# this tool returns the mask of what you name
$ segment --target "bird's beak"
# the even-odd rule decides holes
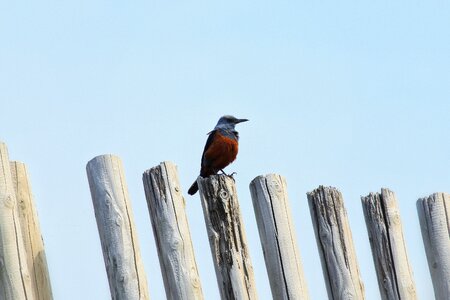
[[[236,124],[244,122],[249,121],[248,119],[237,119],[236,122]]]

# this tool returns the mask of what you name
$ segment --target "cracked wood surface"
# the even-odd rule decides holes
[[[254,274],[248,249],[244,227],[238,202],[234,180],[228,176],[224,175],[215,175],[205,178],[199,177],[197,181],[199,185],[200,194],[210,246],[220,293],[221,299],[226,300],[237,299],[241,300],[250,299],[257,299],[257,293],[255,285]]]
[[[10,163],[6,144],[0,142],[0,300],[31,299],[35,299],[32,287],[30,275],[28,272],[27,259],[25,251],[18,213],[17,202],[11,174]]]
[[[28,271],[30,275],[32,288],[36,299],[41,300],[49,300],[53,299],[46,257],[37,212],[34,203],[26,167],[24,163],[13,161],[10,164],[12,178],[17,200],[19,221],[25,248]]]
[[[320,187],[311,192],[307,193],[311,216],[321,260],[322,268],[326,284],[329,299],[365,299],[364,286],[361,277],[358,265],[350,228],[344,204],[342,195],[336,188],[320,186]]]
[[[167,298],[172,300],[181,299],[188,300],[203,299],[202,290],[189,229],[188,220],[185,211],[185,200],[182,194],[178,178],[176,166],[170,162],[165,162],[144,172],[143,177],[144,188],[157,249]]]
[[[286,182],[283,176],[273,174],[256,177],[250,184],[250,189],[262,247],[272,293],[273,299],[309,299],[306,282],[304,276],[300,253],[297,246],[297,240],[288,198]]]
[[[450,210],[450,194],[444,193],[435,193],[428,197],[422,198],[417,201],[417,207],[424,245],[425,247],[428,264],[432,279],[435,296],[438,300],[450,299]]]
[[[146,277],[141,259],[134,221],[121,161],[117,156],[109,155],[100,155],[89,161],[86,167],[97,224],[101,242],[110,289],[112,299],[122,299],[138,300],[149,299]]]
[[[394,192],[383,188],[380,193],[371,193],[367,196],[361,198],[372,254],[377,276],[379,288],[382,299],[417,299],[412,269],[409,263],[397,201]]]

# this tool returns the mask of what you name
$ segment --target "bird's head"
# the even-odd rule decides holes
[[[220,118],[216,126],[215,125],[215,129],[229,129],[233,130],[235,127],[235,125],[239,123],[248,121],[248,119],[239,119],[233,116],[229,115],[225,115]]]

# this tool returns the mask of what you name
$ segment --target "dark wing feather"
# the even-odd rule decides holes
[[[204,150],[202,156],[205,153],[211,144],[217,131],[218,130],[215,130],[211,131],[207,133],[208,137],[208,138],[205,145]]]
[[[205,161],[204,154],[205,156],[205,153],[208,149],[212,143],[217,132],[218,131],[214,130],[208,133],[208,138],[207,140],[202,154],[201,165],[203,167],[209,164],[209,162]]]
[[[212,143],[213,140],[216,132],[216,130],[214,130],[208,133],[208,138],[205,145],[202,156],[201,161],[201,166],[202,166],[200,174],[202,176],[205,174],[202,174],[203,166],[209,163],[204,161],[204,155]],[[191,186],[188,191],[188,194],[193,195],[198,191],[198,186],[197,181],[194,181],[194,182]]]

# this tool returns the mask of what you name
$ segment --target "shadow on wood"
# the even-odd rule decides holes
[[[297,240],[290,207],[287,191],[286,181],[282,176],[274,174],[256,177],[250,184],[250,189],[262,247],[267,271],[269,278],[273,299],[309,299],[306,282],[304,276],[300,255],[297,244]]]
[[[311,216],[316,238],[318,249],[320,254],[323,272],[327,288],[328,295],[330,299],[364,299],[365,297],[363,284],[358,266],[350,228],[344,204],[342,195],[336,188],[320,186],[320,187],[311,192],[307,193]]]
[[[144,172],[143,177],[143,182],[155,240],[157,247],[161,270],[163,276],[167,299],[199,300],[203,299],[202,290],[189,229],[189,226],[185,211],[185,200],[182,194],[175,165],[170,162],[165,162]]]
[[[109,155],[100,155],[89,161],[86,167],[96,219],[102,247],[104,260],[110,288],[112,300],[131,299],[149,299],[146,277],[141,259],[137,236],[135,227],[121,160],[117,156]]]
[[[257,299],[257,294],[254,279],[253,270],[248,250],[245,232],[238,202],[234,180],[228,176],[224,175],[214,175],[207,178],[198,177],[198,182],[207,231],[214,263],[216,275],[221,297],[223,300],[228,299]]]
[[[424,242],[429,268],[431,275],[436,299],[441,300],[450,299],[450,210],[450,194],[442,193],[435,193],[426,198],[422,198],[417,201],[417,208],[421,227],[423,242]]]
[[[380,193],[371,193],[367,196],[361,198],[362,205],[368,232],[380,292],[382,299],[417,299],[412,269],[409,262],[406,247],[399,211],[395,194],[391,191],[383,188]]]

